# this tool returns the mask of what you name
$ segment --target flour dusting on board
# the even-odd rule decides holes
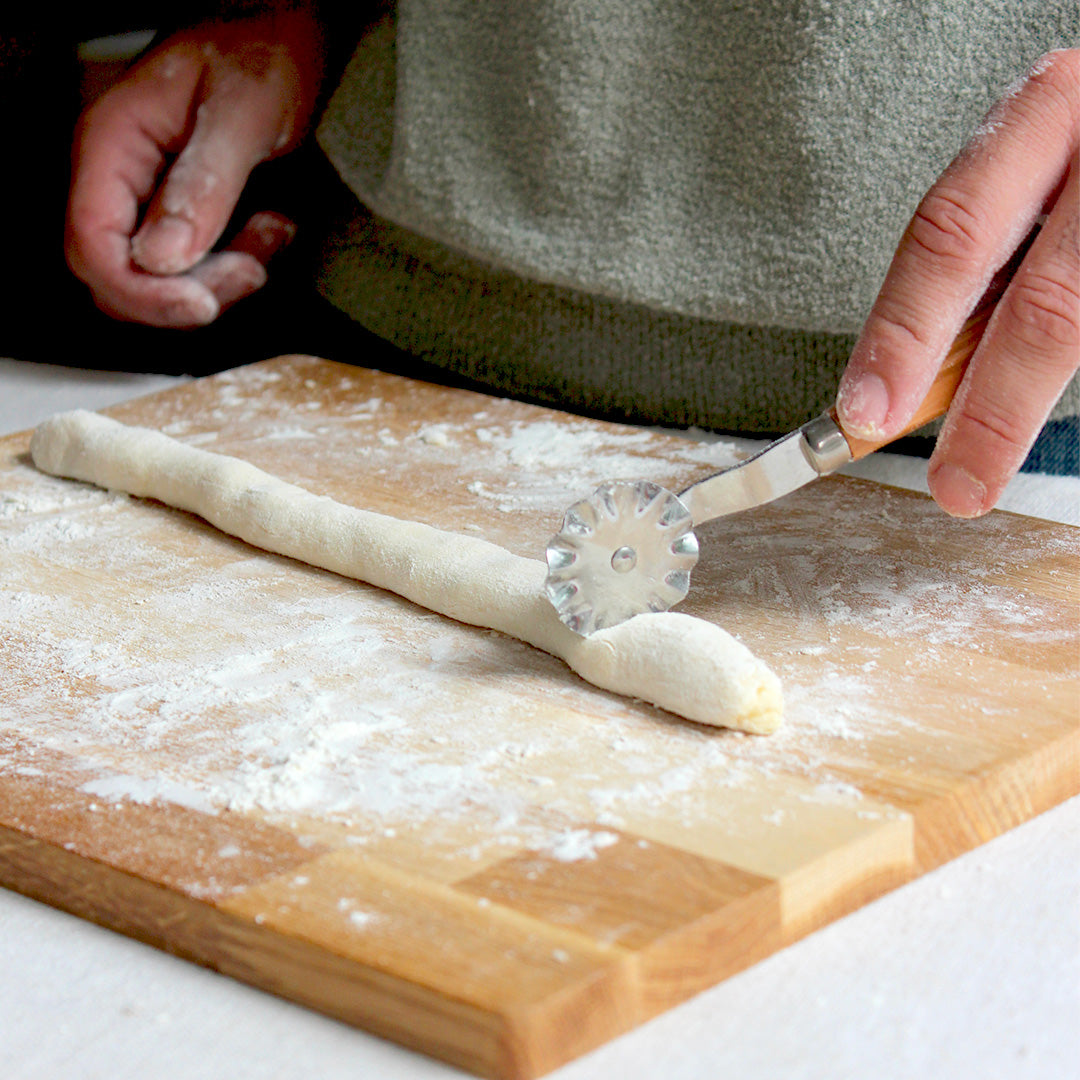
[[[465,409],[454,419],[436,421],[405,415],[399,404],[379,395],[360,398],[312,394],[311,400],[277,410],[267,390],[279,381],[247,369],[219,374],[216,399],[206,412],[213,422],[227,421],[246,447],[262,449],[268,444],[303,441],[305,454],[315,461],[341,458],[366,475],[383,478],[407,477],[415,484],[418,470],[438,477],[448,460],[467,461],[470,475],[454,480],[482,499],[486,509],[508,514],[541,510],[557,513],[610,479],[649,479],[678,485],[682,477],[669,458],[656,455],[651,433],[575,420],[520,419],[507,402],[494,399],[486,409]],[[739,443],[699,435],[684,442],[679,454],[681,471],[725,468],[746,456]],[[165,433],[194,445],[216,438],[216,432],[202,432],[189,420],[179,420],[160,425]],[[375,427],[360,440],[357,427]]]
[[[574,424],[536,421],[512,423],[507,429],[481,428],[474,435],[505,463],[504,482],[494,489],[476,481],[470,489],[504,512],[569,505],[577,496],[587,494],[606,479],[663,479],[671,470],[670,463],[649,455],[650,433],[633,431],[612,434],[585,423]],[[684,459],[688,463],[706,463],[718,469],[738,462],[733,444],[715,443],[699,445],[687,443]]]
[[[546,851],[555,859],[562,862],[571,862],[583,860],[596,860],[597,852],[618,842],[619,838],[617,834],[604,831],[591,831],[587,829],[572,829],[556,839]]]
[[[804,813],[825,822],[836,807],[857,807],[868,828],[891,813],[851,782],[874,753],[888,755],[906,730],[920,729],[946,761],[972,752],[963,732],[997,720],[998,701],[970,662],[977,648],[1002,666],[1026,648],[1074,641],[1072,612],[1053,599],[1058,556],[1075,558],[1075,543],[1022,531],[993,516],[981,524],[982,554],[975,559],[969,534],[910,497],[875,491],[873,516],[848,487],[819,490],[703,530],[703,556],[687,606],[708,605],[782,676],[787,702],[786,728],[768,739],[706,729],[592,689],[553,658],[500,635],[456,624],[378,590],[257,551],[188,516],[149,503],[54,479],[16,463],[0,504],[0,661],[19,674],[18,697],[0,703],[0,770],[30,776],[36,751],[68,760],[74,786],[103,805],[167,802],[208,814],[243,812],[316,836],[328,829],[356,848],[379,853],[417,844],[435,857],[476,862],[530,848],[558,861],[595,860],[627,830],[645,836],[768,839]],[[272,397],[282,374],[257,368],[217,377],[207,425],[161,410],[159,426],[185,441],[206,442],[268,468],[292,462],[289,479],[315,487],[326,474],[389,494],[428,479],[472,503],[473,517],[414,498],[426,520],[518,547],[590,485],[612,476],[662,476],[734,458],[728,448],[687,443],[676,460],[651,454],[649,435],[573,422],[526,421],[498,402],[432,423],[383,393],[303,384],[300,410]],[[997,580],[1001,573],[1042,560],[1040,591],[1019,592]],[[908,692],[915,678],[947,680],[950,692],[925,701]],[[888,558],[892,529],[913,537],[910,560]],[[1029,690],[1045,701],[1062,699],[1064,690],[1049,676]],[[369,915],[358,907],[347,916],[361,930]]]

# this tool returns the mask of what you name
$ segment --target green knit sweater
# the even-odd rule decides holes
[[[321,289],[362,324],[411,353],[503,392],[630,419],[749,432],[786,431],[830,405],[847,356],[914,206],[991,106],[1046,50],[1080,42],[1080,8],[1071,0],[532,0],[404,0],[361,41],[319,127],[319,142],[359,201],[326,252]],[[1080,397],[1074,382],[1054,415],[1075,415]]]

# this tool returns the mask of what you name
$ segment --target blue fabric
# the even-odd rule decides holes
[[[1020,470],[1024,472],[1074,476],[1080,475],[1080,417],[1070,417],[1048,422],[1033,446]]]
[[[1047,422],[1031,449],[1021,468],[1020,472],[1068,476],[1080,476],[1080,417],[1068,417]],[[905,438],[888,445],[886,451],[928,458],[934,450],[935,441],[933,437],[919,435]]]

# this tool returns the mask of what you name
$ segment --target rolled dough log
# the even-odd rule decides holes
[[[645,614],[583,638],[562,624],[544,595],[545,563],[517,556],[486,541],[340,504],[267,474],[248,462],[186,445],[153,430],[125,425],[91,412],[80,410],[56,415],[37,427],[30,446],[34,464],[45,472],[160,501],[197,514],[221,530],[257,546],[395,592],[420,605],[460,621],[505,632],[563,659],[575,672],[598,687],[645,700],[691,720],[758,733],[773,732],[782,720],[782,697],[778,678],[746,648],[715,624],[679,613]]]

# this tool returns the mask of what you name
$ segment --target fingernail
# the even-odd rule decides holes
[[[204,326],[214,321],[220,311],[220,305],[209,289],[200,291],[177,299],[167,307],[167,325],[177,327],[193,327]]]
[[[982,515],[985,511],[986,486],[961,467],[947,464],[936,470],[929,479],[932,493],[936,501],[949,513],[957,517],[972,518]]]
[[[850,384],[842,383],[837,401],[837,410],[844,428],[854,435],[870,437],[880,434],[888,414],[889,406],[889,394],[887,385],[881,377],[872,373],[863,373]]]
[[[149,271],[158,274],[172,274],[179,273],[189,268],[192,262],[191,249],[194,239],[194,229],[190,222],[176,216],[166,216],[145,227],[132,239],[132,252],[135,263]]]
[[[190,272],[190,276],[211,291],[222,307],[229,305],[261,288],[267,282],[267,272],[264,266],[250,255],[232,251],[227,251],[207,257]]]
[[[289,244],[296,235],[297,228],[295,223],[276,214],[268,212],[254,214],[249,225],[268,257]]]

